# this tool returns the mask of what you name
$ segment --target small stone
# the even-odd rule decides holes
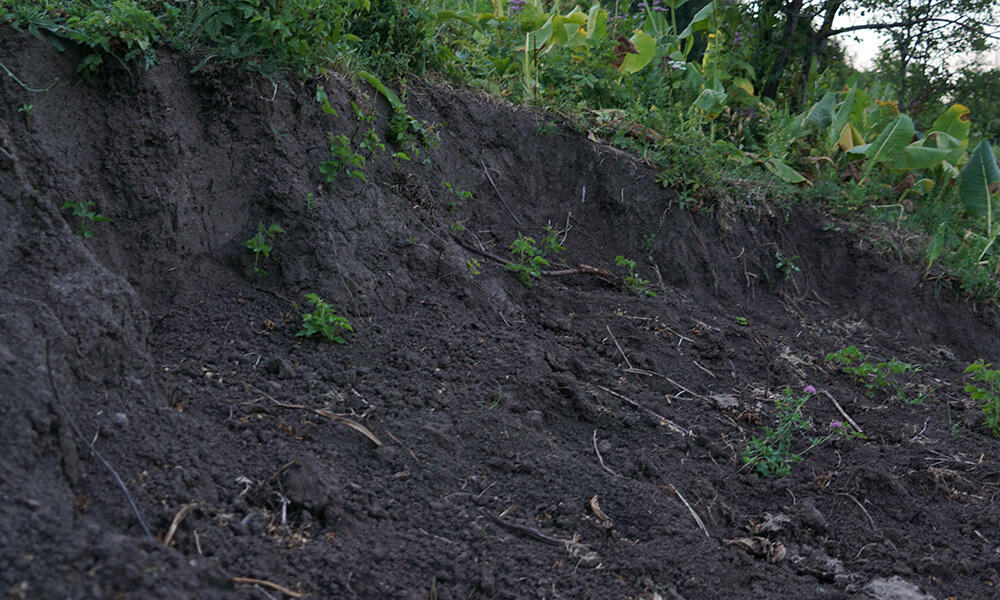
[[[127,427],[129,423],[128,416],[124,413],[118,412],[113,415],[113,420],[116,425],[123,427]]]

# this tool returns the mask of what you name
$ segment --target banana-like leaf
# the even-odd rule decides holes
[[[987,229],[991,230],[994,210],[992,194],[990,192],[991,185],[1000,183],[1000,169],[997,164],[989,141],[983,140],[976,148],[970,156],[969,161],[962,170],[959,181],[958,192],[960,199],[969,213],[979,217],[984,217],[988,218]]]
[[[955,104],[935,120],[931,128],[931,134],[938,132],[956,140],[960,143],[948,157],[949,162],[957,164],[968,147],[971,122],[969,118],[970,110],[961,104]],[[942,147],[939,143],[938,147]]]
[[[587,23],[587,38],[590,39],[604,40],[607,36],[607,27],[608,13],[605,9],[601,8],[600,4],[595,4],[589,11]]]
[[[854,143],[849,145],[845,148],[842,142],[844,141],[844,130],[850,119],[856,93],[856,87],[851,86],[845,98],[841,103],[828,130],[828,147],[831,151],[839,145],[845,150],[858,144]],[[855,138],[851,138],[849,141],[853,142]],[[852,135],[851,131],[847,132]],[[855,132],[857,128],[853,128]]]
[[[565,15],[554,14],[547,25],[551,25],[553,30],[552,39],[554,44],[566,44],[569,40],[578,30],[582,26],[586,25],[589,17],[577,6],[569,13]]]
[[[620,68],[623,73],[630,74],[637,72],[650,63],[656,52],[656,39],[644,32],[640,31],[633,35],[630,40],[638,51],[637,54],[630,53],[625,55],[624,59]]]
[[[887,124],[865,152],[872,164],[879,163],[884,163],[894,160],[903,149],[910,144],[915,132],[914,124],[908,115],[901,114]]]
[[[833,93],[827,92],[820,101],[816,102],[803,117],[802,121],[803,127],[811,130],[826,129],[834,121],[834,109],[836,101],[836,97]]]
[[[968,144],[968,138],[971,125],[970,116],[970,110],[962,104],[955,104],[935,120],[930,130],[932,132],[936,131],[945,133],[963,142],[962,146],[963,150]]]
[[[923,145],[923,141],[919,141],[908,145],[902,149],[900,153],[895,156],[891,163],[891,168],[898,170],[915,170],[928,168],[938,164],[949,156],[951,149],[945,149],[928,146]]]
[[[793,169],[780,159],[771,157],[764,164],[769,171],[783,181],[790,183],[799,183],[808,181],[805,177]]]
[[[708,3],[694,15],[690,24],[677,36],[681,39],[690,38],[694,32],[710,29],[714,12],[714,1]]]
[[[728,96],[724,91],[709,88],[703,89],[692,105],[695,108],[702,111],[711,119],[716,118],[722,111]]]
[[[754,96],[754,87],[752,83],[748,80],[744,78],[735,78],[732,82],[733,86],[740,89],[750,96]]]
[[[538,30],[527,32],[526,35],[526,50],[530,52],[532,51],[536,51],[544,47],[545,45],[553,35],[553,28],[552,23],[548,22]]]
[[[855,148],[861,147],[864,143],[862,135],[852,123],[848,122],[843,125],[836,143],[843,150],[853,152]],[[860,152],[863,153],[866,148]]]

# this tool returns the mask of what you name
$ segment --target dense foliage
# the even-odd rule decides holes
[[[331,3],[323,0],[0,0],[7,23],[63,48],[69,42],[91,49],[80,68],[90,78],[113,69],[150,69],[157,63],[156,50],[167,45],[192,51],[201,57],[196,70],[210,61],[271,76],[286,70],[313,77],[333,68],[355,72],[379,84],[430,71],[514,102],[541,105],[589,133],[632,151],[657,166],[662,184],[677,190],[683,202],[695,207],[728,202],[753,180],[786,199],[815,202],[856,221],[882,221],[894,228],[911,227],[925,236],[928,274],[935,264],[945,266],[946,277],[974,296],[998,300],[1000,263],[996,206],[1000,176],[991,142],[1000,137],[1000,76],[972,68],[953,74],[941,68],[947,50],[983,48],[993,34],[987,24],[997,16],[995,4],[981,0],[955,0],[918,7],[894,0],[657,0],[578,4],[568,0],[349,0]],[[845,63],[836,37],[864,28],[890,32],[891,42],[877,64],[878,74],[857,73]],[[881,19],[837,30],[834,19],[848,11],[868,11]]]

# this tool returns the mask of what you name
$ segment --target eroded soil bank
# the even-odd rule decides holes
[[[318,165],[329,158],[328,132],[360,140],[370,128],[385,138],[389,109],[378,95],[338,80],[324,84],[337,115],[322,113],[312,87],[203,69],[191,75],[192,60],[168,55],[150,72],[118,75],[113,86],[89,87],[74,74],[77,57],[7,30],[0,32],[0,61],[34,89],[59,81],[46,93],[30,93],[8,76],[0,80],[0,229],[0,592],[14,598],[278,598],[637,598],[996,598],[1000,569],[998,441],[983,434],[980,415],[962,390],[965,365],[1000,355],[999,321],[921,278],[920,271],[879,258],[862,239],[811,211],[774,209],[759,188],[696,213],[679,208],[640,161],[525,112],[441,87],[411,84],[408,105],[412,115],[435,126],[441,142],[408,162],[381,153],[365,166],[366,181],[344,178],[328,184]],[[783,387],[819,389],[802,410],[820,437],[847,412],[868,439],[829,441],[808,452],[787,477],[762,479],[739,460],[748,438],[763,435]],[[879,361],[896,358],[921,368],[906,380],[908,394],[927,393],[920,405],[866,390],[824,362],[824,356],[852,344]],[[526,287],[497,261],[519,233],[538,238],[550,222],[567,248],[550,268],[577,273],[546,276]],[[306,293],[319,293],[356,329],[344,346],[297,338]],[[245,244],[260,224],[282,226],[261,277]],[[83,240],[65,202],[88,203],[112,220]],[[623,287],[617,255],[633,258],[655,298]],[[778,270],[778,250],[800,270]],[[351,103],[376,121],[357,121]]]

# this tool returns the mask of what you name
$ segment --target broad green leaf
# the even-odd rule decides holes
[[[861,147],[864,143],[862,135],[853,124],[849,122],[842,127],[837,143],[842,150],[854,152],[855,148]],[[859,152],[863,153],[867,149],[867,146]]]
[[[966,148],[968,144],[968,138],[971,124],[970,117],[970,110],[966,107],[960,104],[956,104],[951,106],[948,110],[935,120],[930,130],[932,132],[940,132],[945,133],[960,141],[962,149]]]
[[[934,262],[939,258],[943,250],[945,238],[947,234],[947,223],[942,221],[927,251],[928,264],[927,265],[927,271],[929,271]]]
[[[780,159],[771,157],[764,164],[767,169],[773,174],[782,180],[789,183],[796,183],[807,182],[806,178],[793,169]]]
[[[703,111],[711,120],[719,115],[724,107],[728,95],[723,91],[716,90],[716,89],[707,88],[703,89],[692,105],[696,109]]]
[[[858,155],[865,155],[871,147],[871,144],[861,144],[848,149],[848,153]]]
[[[651,36],[644,32],[638,32],[629,39],[639,52],[636,54],[630,53],[625,55],[623,62],[620,69],[623,73],[629,74],[637,72],[649,64],[656,52],[656,40]]]
[[[606,10],[602,8],[599,4],[595,4],[589,11],[587,23],[587,38],[590,39],[604,40],[607,36],[607,24],[608,14]]]
[[[751,96],[754,96],[754,87],[752,83],[748,80],[744,78],[737,78],[733,79],[733,86],[738,88],[742,90]]]
[[[802,122],[804,127],[813,130],[826,129],[833,122],[836,97],[833,93],[827,92],[822,99],[814,104],[804,116]]]
[[[547,23],[538,30],[527,32],[526,35],[525,49],[530,52],[540,50],[549,40],[553,33],[553,28],[551,23]]]
[[[891,163],[891,168],[899,170],[913,170],[924,169],[938,164],[947,157],[951,153],[951,149],[946,149],[924,146],[922,140],[908,145],[901,150],[901,152],[894,157]]]
[[[968,145],[968,139],[961,139],[957,138],[952,135],[942,131],[931,131],[925,140],[924,145],[926,146],[949,150],[949,153],[945,159],[953,164],[957,164],[962,157]]]
[[[961,172],[958,189],[959,197],[969,213],[979,217],[987,217],[989,230],[992,226],[992,221],[994,209],[990,192],[990,185],[1000,183],[1000,169],[997,165],[990,142],[985,140],[980,142],[971,155],[968,162]]]
[[[563,15],[554,14],[551,18],[549,24],[553,27],[552,39],[554,44],[565,44],[576,32],[580,27],[586,25],[588,18],[577,5],[570,13]]]
[[[838,144],[845,149],[842,143],[844,140],[844,130],[849,121],[853,107],[856,93],[856,88],[852,86],[849,90],[845,98],[841,103],[828,130],[828,148],[832,151]],[[857,144],[851,144],[850,147]]]
[[[397,94],[382,83],[377,77],[370,73],[365,71],[358,71],[357,74],[379,92],[383,95],[393,108],[399,110],[405,110],[405,106]]]
[[[714,1],[708,3],[694,15],[690,24],[677,36],[682,39],[689,38],[695,32],[709,29],[712,23],[712,19],[714,14]]]
[[[893,160],[911,141],[915,132],[913,123],[909,116],[901,114],[886,125],[865,153],[872,163],[884,163]]]

